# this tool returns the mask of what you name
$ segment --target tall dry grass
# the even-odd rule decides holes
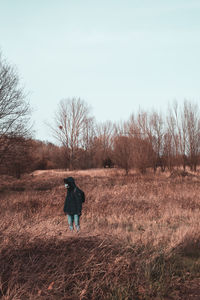
[[[200,233],[199,229],[200,211],[200,178],[196,176],[176,177],[170,178],[168,174],[160,174],[154,175],[150,173],[142,177],[133,172],[128,176],[124,176],[120,170],[98,170],[68,172],[60,171],[36,172],[32,175],[26,175],[20,181],[16,181],[9,177],[2,177],[0,185],[0,223],[1,227],[0,238],[1,251],[0,258],[1,271],[0,286],[1,299],[134,299],[194,299],[200,295]],[[74,176],[79,187],[85,191],[86,198],[81,219],[81,231],[79,235],[69,233],[67,226],[67,220],[63,213],[63,205],[66,191],[63,186],[63,178],[67,176]]]

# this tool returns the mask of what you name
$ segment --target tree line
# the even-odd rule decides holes
[[[51,129],[55,137],[65,150],[67,166],[69,169],[82,168],[108,167],[115,166],[123,168],[127,174],[131,168],[137,168],[141,173],[145,173],[148,168],[152,168],[155,172],[159,166],[163,172],[166,169],[171,170],[176,167],[182,167],[184,171],[188,165],[192,171],[196,171],[200,156],[200,118],[199,109],[198,104],[185,100],[181,106],[175,101],[169,106],[168,111],[164,114],[161,112],[140,110],[136,114],[132,113],[128,120],[123,122],[113,122],[109,121],[102,123],[96,123],[95,119],[90,115],[87,103],[80,99],[73,98],[60,101],[55,117],[55,124]]]
[[[55,144],[36,140],[32,136],[32,130],[30,118],[31,114],[31,109],[23,89],[20,85],[19,74],[0,54],[0,173],[13,175],[19,178],[23,172],[30,172],[37,169],[44,169],[63,168],[72,170],[105,167],[119,167],[124,169],[126,174],[133,168],[137,169],[144,174],[148,168],[152,168],[155,173],[158,167],[164,172],[166,169],[171,171],[176,167],[185,170],[187,165],[192,171],[196,171],[200,160],[200,117],[198,104],[185,100],[181,106],[175,100],[165,113],[161,112],[140,110],[130,115],[129,119],[123,122],[113,122],[109,121],[97,123],[87,103],[79,98],[68,98],[60,101],[55,115],[54,122],[49,126],[55,139]]]

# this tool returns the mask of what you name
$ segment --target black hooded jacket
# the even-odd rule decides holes
[[[67,190],[67,194],[65,199],[64,208],[64,212],[67,214],[72,215],[76,214],[81,215],[82,208],[82,204],[85,200],[85,196],[83,191],[76,186],[75,182],[73,177],[69,177],[64,179],[64,183],[69,185],[69,187]]]

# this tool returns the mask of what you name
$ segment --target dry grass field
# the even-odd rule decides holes
[[[95,299],[134,299],[200,299],[200,176],[169,176],[169,173],[157,174],[148,173],[142,176],[133,172],[129,176],[125,176],[119,171],[114,169],[110,170],[97,170],[68,172],[60,171],[37,171],[31,175],[27,175],[18,181],[6,176],[0,177],[0,252],[0,298],[5,300],[48,299]],[[79,234],[69,232],[66,217],[63,212],[63,207],[66,191],[63,185],[63,177],[74,176],[77,184],[86,193],[86,200],[81,218],[81,230]]]

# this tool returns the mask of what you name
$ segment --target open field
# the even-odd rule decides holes
[[[31,175],[27,175],[17,181],[10,177],[2,176],[0,180],[0,243],[1,247],[0,262],[1,267],[0,280],[0,297],[5,300],[18,299],[121,299],[200,299],[200,175],[182,177],[178,176],[169,177],[169,173],[147,174],[143,176],[133,173],[126,177],[119,170],[111,169],[98,170],[66,172],[62,171],[37,171]],[[66,218],[63,212],[63,207],[66,190],[63,185],[63,177],[73,176],[76,180],[77,185],[85,192],[86,198],[81,219],[81,230],[79,234],[69,232]]]

